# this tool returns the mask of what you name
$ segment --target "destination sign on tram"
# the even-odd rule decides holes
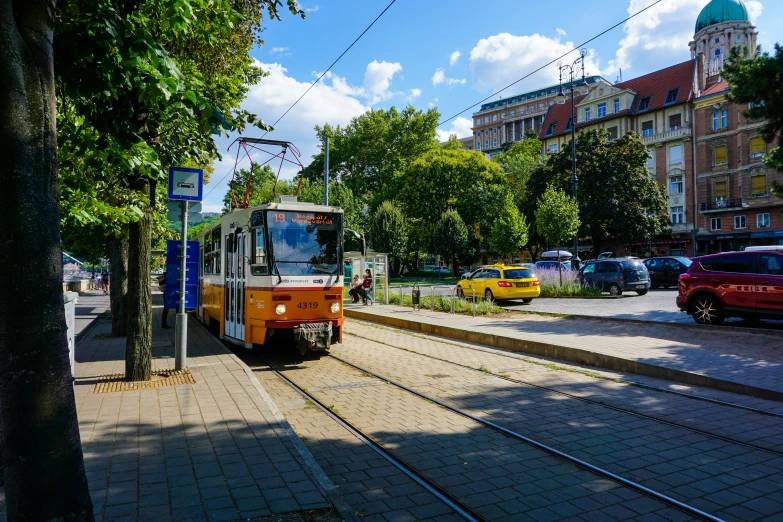
[[[335,215],[333,214],[310,213],[294,212],[281,212],[279,213],[273,213],[272,220],[275,223],[289,223],[293,225],[304,226],[314,225],[323,226],[329,226],[335,224]]]

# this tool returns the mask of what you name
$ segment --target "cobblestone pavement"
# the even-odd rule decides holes
[[[628,360],[721,379],[778,392],[783,392],[783,342],[779,333],[762,331],[749,332],[735,329],[685,328],[657,323],[642,323],[593,319],[567,319],[556,317],[511,314],[489,317],[475,317],[422,310],[414,313],[411,309],[394,306],[375,305],[361,308],[362,314],[392,317],[401,321],[411,321],[439,327],[453,328],[479,334],[492,335],[578,349]]]
[[[349,335],[344,344],[333,348],[335,354],[465,410],[540,441],[715,515],[730,519],[748,520],[779,519],[783,514],[783,457],[660,423],[569,398],[544,390],[514,384],[483,372],[473,371]],[[610,394],[613,401],[642,404],[671,412],[672,420],[689,420],[702,429],[714,429],[725,435],[746,439],[780,449],[781,418],[770,424],[765,416],[730,411],[725,407],[617,384],[613,387],[606,382],[574,373],[570,379],[559,378],[559,388],[569,390],[582,388],[600,401]],[[409,344],[409,349],[436,351],[441,358],[455,357],[463,363],[476,364],[486,369],[494,368],[515,376],[541,372],[509,363],[507,359],[446,344],[442,345],[389,329],[375,329],[374,335],[391,344]],[[347,330],[367,332],[371,327],[359,327],[352,321]],[[657,395],[664,397],[661,404],[656,404]]]
[[[365,433],[451,493],[488,520],[529,521],[572,519],[577,520],[682,520],[691,518],[659,502],[514,439],[505,436],[475,422],[364,374],[333,359],[324,357],[319,360],[307,360],[285,368],[286,375]],[[329,433],[321,431],[320,424],[300,424],[293,420],[297,433],[305,429],[323,435],[318,445],[339,443],[325,440]],[[380,346],[363,340],[360,346],[373,351]],[[352,478],[365,481],[376,480],[368,474]],[[376,481],[377,486],[388,487],[383,481]],[[424,511],[423,516],[438,514]]]

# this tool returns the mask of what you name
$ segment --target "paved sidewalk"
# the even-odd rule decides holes
[[[325,475],[321,472],[319,481],[305,459],[307,451],[290,428],[258,381],[228,349],[192,317],[189,324],[188,363],[196,383],[132,391],[94,394],[99,376],[124,372],[125,338],[110,338],[110,321],[100,320],[77,348],[75,394],[86,469],[97,521],[174,520],[227,521],[331,507],[323,488]],[[160,295],[154,295],[153,369],[173,368],[173,330],[160,329]],[[99,301],[85,303],[80,299],[91,311],[100,308]],[[0,488],[0,508],[4,499]]]
[[[100,290],[94,290],[79,294],[75,308],[75,335],[77,342],[89,331],[89,327],[105,312],[110,309],[110,300],[109,296],[104,296]]]
[[[596,319],[568,319],[536,315],[505,314],[497,317],[475,317],[422,310],[417,312],[396,306],[355,307],[348,304],[345,312],[347,316],[442,336],[601,367],[778,400],[783,400],[783,341],[779,334],[708,328],[684,328],[654,323],[646,324]]]

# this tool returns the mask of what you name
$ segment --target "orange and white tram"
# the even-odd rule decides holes
[[[301,353],[311,350],[327,350],[331,344],[342,341],[343,313],[343,212],[341,208],[297,202],[296,197],[279,196],[274,203],[235,210],[223,216],[198,237],[201,245],[199,318],[223,338],[247,348],[266,344],[274,335],[291,334]]]

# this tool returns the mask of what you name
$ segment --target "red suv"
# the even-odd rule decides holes
[[[730,252],[695,258],[686,273],[680,275],[678,287],[679,291],[676,301],[679,308],[692,316],[698,324],[721,324],[726,317],[738,317],[751,321],[764,318],[773,319],[783,319],[783,251],[760,251]]]

